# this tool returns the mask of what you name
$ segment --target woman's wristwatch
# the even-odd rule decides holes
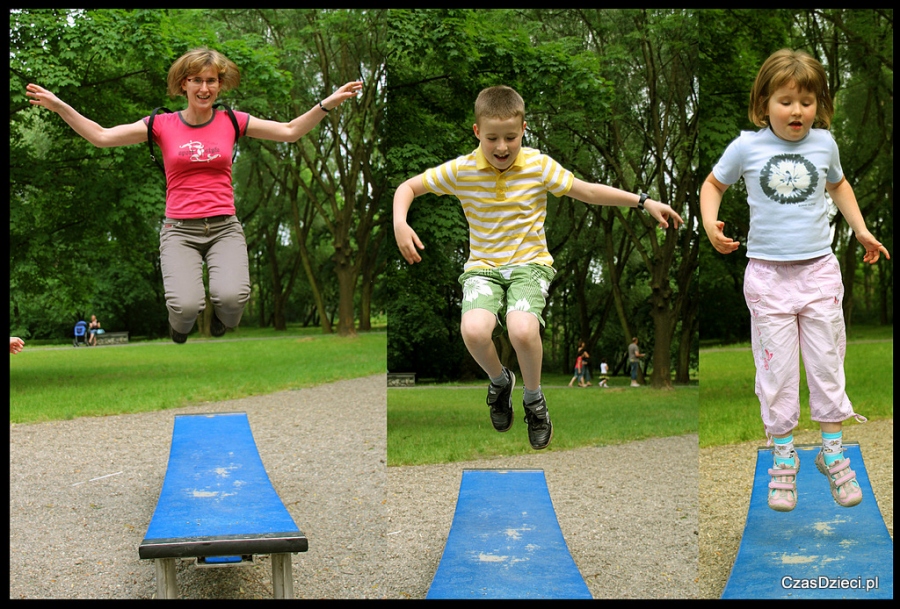
[[[649,197],[650,196],[646,193],[641,193],[639,199],[637,206],[638,210],[644,211],[644,203]]]

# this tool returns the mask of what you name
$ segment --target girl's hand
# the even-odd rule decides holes
[[[707,233],[710,240],[713,246],[719,253],[726,254],[732,253],[738,249],[740,243],[726,236],[723,229],[724,225],[724,221],[716,221],[714,230]]]
[[[329,97],[322,101],[322,104],[328,111],[340,105],[346,100],[357,96],[362,89],[363,81],[354,81],[347,83],[339,88]]]
[[[32,105],[37,105],[42,106],[52,111],[57,112],[62,103],[53,93],[35,84],[28,84],[26,87],[26,95],[31,98],[29,101]]]
[[[876,263],[880,257],[880,253],[884,253],[887,260],[891,259],[887,250],[879,241],[878,242],[870,232],[866,231],[856,232],[856,238],[864,247],[866,251],[863,261],[870,264]]]

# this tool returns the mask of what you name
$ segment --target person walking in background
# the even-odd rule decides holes
[[[251,292],[247,248],[242,226],[236,215],[232,177],[232,157],[237,135],[228,112],[213,107],[220,93],[237,88],[241,75],[236,64],[219,52],[208,48],[196,48],[179,57],[169,69],[167,93],[172,97],[184,96],[188,106],[183,110],[154,117],[151,137],[160,147],[164,161],[167,185],[165,217],[160,234],[160,259],[172,341],[184,344],[198,316],[206,307],[206,293],[203,283],[203,264],[208,268],[210,300],[214,308],[210,331],[213,336],[223,336],[227,328],[237,327]],[[127,124],[106,128],[83,116],[48,90],[35,84],[27,84],[26,91],[31,103],[55,112],[80,135],[99,148],[147,143],[149,117]],[[345,84],[300,116],[287,123],[257,118],[243,112],[233,112],[240,135],[279,142],[296,142],[320,122],[328,113],[361,90],[362,82],[354,81]]]
[[[585,370],[584,363],[585,345],[584,341],[580,341],[576,353],[576,358],[574,374],[568,385],[571,388],[573,384],[577,379],[579,387],[584,387],[584,376]]]
[[[586,345],[582,342],[583,347],[582,352],[582,387],[588,387],[592,385],[590,354],[586,349]]]
[[[844,368],[846,341],[842,304],[844,293],[840,265],[833,252],[827,193],[864,248],[863,263],[875,264],[882,253],[889,259],[888,251],[867,229],[852,188],[842,170],[837,143],[828,129],[835,111],[823,65],[803,50],[782,49],[772,54],[761,66],[750,93],[749,118],[761,130],[742,132],[724,152],[701,187],[700,203],[703,228],[716,251],[726,255],[736,251],[741,244],[726,235],[717,215],[725,190],[742,178],[745,183],[750,216],[743,294],[750,313],[752,350],[756,371],[756,390],[767,440],[775,443],[768,498],[769,508],[787,513],[797,506],[796,476],[801,463],[793,445],[793,431],[800,417],[799,366],[801,351],[807,374],[811,419],[819,423],[823,444],[814,465],[827,478],[834,501],[843,508],[860,504],[863,494],[842,448],[842,422],[850,418],[866,419],[855,412],[847,395]]]
[[[646,355],[639,351],[638,342],[638,337],[633,337],[632,342],[628,347],[628,362],[630,366],[631,376],[631,387],[639,387],[638,378],[638,372],[640,361]]]
[[[570,387],[572,387],[574,382],[578,379],[578,385],[583,387],[583,377],[582,358],[580,355],[576,357],[575,364],[574,372],[573,376],[568,385]]]

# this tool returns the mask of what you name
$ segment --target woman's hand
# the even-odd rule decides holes
[[[58,112],[63,103],[51,92],[35,84],[28,84],[26,87],[26,96],[32,98],[28,101],[33,105],[42,106],[54,112]]]
[[[324,107],[329,111],[338,106],[348,99],[356,97],[362,89],[363,81],[353,81],[347,83],[339,88],[328,97],[321,102]]]

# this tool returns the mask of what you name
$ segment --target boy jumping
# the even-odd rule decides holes
[[[413,199],[428,192],[438,195],[454,195],[460,200],[469,226],[470,255],[459,280],[463,287],[461,333],[468,351],[490,378],[487,400],[494,429],[506,432],[513,423],[512,393],[516,376],[502,364],[492,341],[493,331],[504,314],[511,344],[516,351],[524,385],[523,403],[530,444],[535,449],[547,448],[552,438],[552,425],[541,388],[542,346],[540,333],[549,285],[555,274],[544,231],[547,191],[559,197],[566,195],[589,204],[644,208],[658,221],[661,228],[668,228],[670,218],[677,229],[684,221],[669,205],[612,187],[584,182],[546,155],[521,145],[526,126],[524,101],[514,89],[503,85],[486,88],[476,97],[474,133],[480,143],[478,149],[407,180],[397,188],[393,201],[394,231],[399,250],[409,264],[420,262],[424,246],[406,219]]]

